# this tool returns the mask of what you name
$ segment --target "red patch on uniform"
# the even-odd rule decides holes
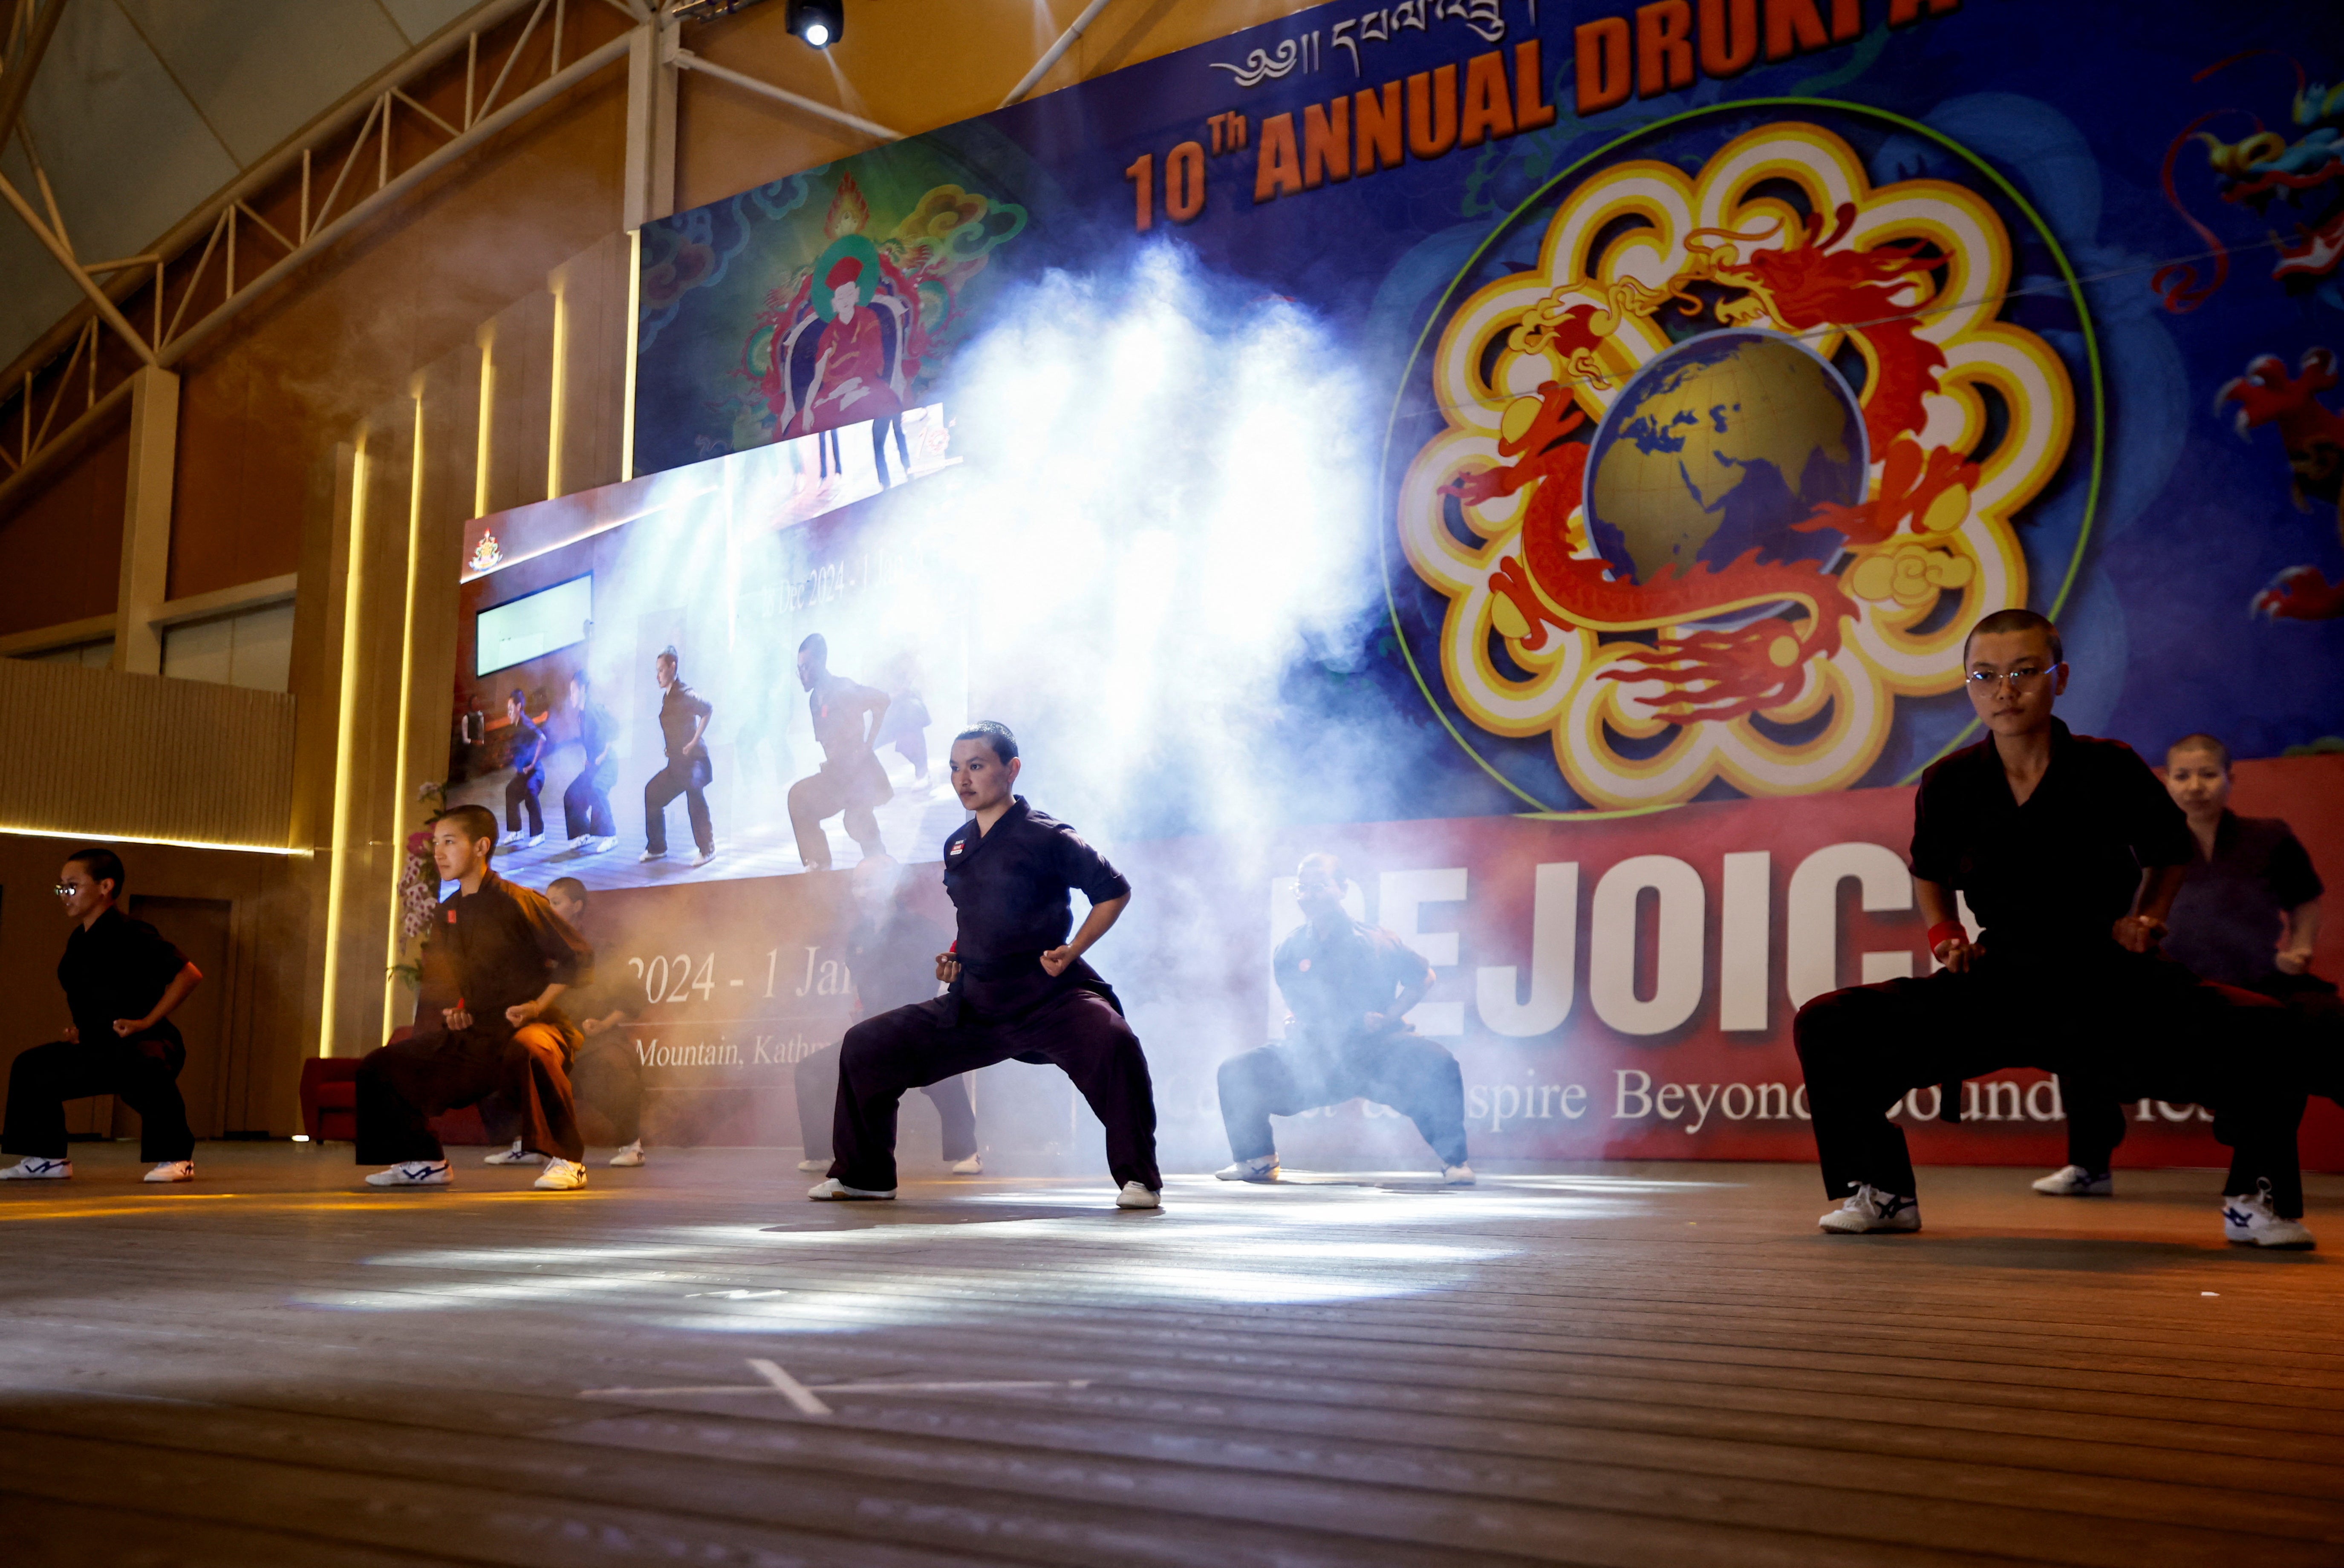
[[[1311,960],[1306,958],[1300,960],[1298,964],[1298,972],[1307,972],[1310,967]]]
[[[446,916],[447,923],[451,924],[457,923],[457,914],[452,909],[448,910]]]

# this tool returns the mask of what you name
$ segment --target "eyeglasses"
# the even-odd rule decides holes
[[[1970,688],[1977,692],[1988,692],[2006,682],[2013,691],[2032,690],[2050,678],[2061,666],[2056,665],[2046,668],[2023,666],[2007,672],[1998,672],[1981,669],[1968,672],[1965,678]]]
[[[59,898],[70,897],[87,890],[86,885],[65,884],[57,884],[53,887],[53,893]]]

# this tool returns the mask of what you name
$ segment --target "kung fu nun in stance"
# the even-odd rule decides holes
[[[1297,900],[1308,922],[1282,940],[1273,957],[1273,976],[1293,1015],[1290,1039],[1224,1060],[1217,1072],[1218,1095],[1234,1162],[1216,1174],[1225,1181],[1275,1181],[1279,1168],[1269,1120],[1360,1098],[1395,1108],[1409,1117],[1437,1154],[1448,1184],[1472,1184],[1464,1132],[1461,1072],[1451,1053],[1416,1034],[1404,1020],[1435,978],[1430,964],[1390,932],[1352,919],[1342,905],[1348,882],[1334,855],[1306,856],[1298,871]]]
[[[2230,755],[2221,740],[2203,733],[2187,736],[2167,749],[2165,785],[2187,820],[2196,849],[2173,904],[2161,950],[2199,978],[2267,996],[2294,1012],[2304,1049],[2307,1091],[2344,1103],[2344,1010],[2336,985],[2310,972],[2324,889],[2309,855],[2286,821],[2239,816],[2229,809]],[[2100,1197],[2114,1192],[2111,1154],[2126,1134],[2126,1109],[2114,1102],[2094,1106],[2064,1093],[2070,1163],[2032,1184],[2046,1196]]]
[[[1069,827],[1033,809],[1010,789],[1022,766],[1014,735],[1004,726],[987,721],[960,733],[949,763],[955,789],[974,817],[945,839],[944,883],[958,914],[954,950],[937,958],[937,975],[951,986],[944,996],[868,1018],[847,1030],[841,1047],[830,1176],[808,1193],[816,1200],[894,1198],[897,1107],[904,1091],[1008,1059],[1053,1063],[1064,1070],[1102,1122],[1119,1208],[1155,1209],[1162,1183],[1155,1156],[1155,1113],[1148,1064],[1109,987],[1081,958],[1115,923],[1130,896],[1130,883]],[[1090,900],[1090,911],[1070,941],[1072,890]]]
[[[116,1094],[141,1117],[141,1159],[154,1163],[145,1181],[175,1183],[193,1180],[193,1139],[177,1080],[187,1056],[181,1035],[167,1019],[204,978],[195,965],[149,924],[126,917],[116,906],[124,890],[125,869],[113,850],[96,848],[76,850],[65,863],[56,890],[72,930],[57,972],[72,1021],[60,1040],[25,1050],[12,1065],[0,1151],[24,1156],[0,1180],[64,1179],[72,1176],[63,1105],[67,1099]]]
[[[519,1121],[523,1148],[547,1156],[538,1188],[565,1191],[584,1186],[583,1144],[577,1126],[569,1069],[581,1038],[555,1002],[568,988],[591,975],[592,952],[541,893],[501,879],[490,867],[497,835],[495,817],[482,807],[466,805],[434,819],[430,846],[440,878],[459,882],[459,890],[440,905],[426,960],[418,1018],[437,1024],[368,1053],[356,1073],[357,1161],[388,1165],[366,1181],[383,1187],[446,1185],[451,1179],[441,1145],[428,1119],[501,1091]]]
[[[2067,675],[2056,628],[2034,611],[2009,609],[1982,618],[1965,644],[1967,691],[1989,738],[1931,766],[1917,792],[1910,862],[1938,972],[1831,992],[1801,1008],[1794,1025],[1826,1191],[1845,1202],[1819,1221],[1827,1232],[1918,1231],[1917,1190],[1903,1131],[1884,1116],[1911,1089],[1941,1085],[1941,1106],[1959,1106],[1961,1081],[2023,1064],[2058,1071],[2068,1103],[2086,1106],[2146,1097],[2210,1106],[2216,1138],[2234,1150],[2221,1214],[2228,1241],[2268,1247],[2309,1248],[2295,1136],[2303,1108],[2288,1013],[2261,998],[2205,983],[2154,951],[2194,847],[2184,817],[2146,763],[2121,743],[2074,736],[2051,712]],[[1985,928],[1974,945],[1955,913],[1958,890]]]

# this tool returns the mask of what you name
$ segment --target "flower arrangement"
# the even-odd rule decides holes
[[[390,974],[411,984],[420,984],[422,950],[438,902],[440,878],[430,850],[430,834],[427,829],[409,832],[405,840],[406,854],[396,894],[399,914],[399,937],[403,958],[390,967]],[[428,804],[435,813],[445,807],[445,788],[441,783],[428,780],[418,789],[418,799]]]

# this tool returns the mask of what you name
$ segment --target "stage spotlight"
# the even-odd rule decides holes
[[[844,30],[844,0],[791,0],[788,29],[815,49],[825,49],[842,38]]]

